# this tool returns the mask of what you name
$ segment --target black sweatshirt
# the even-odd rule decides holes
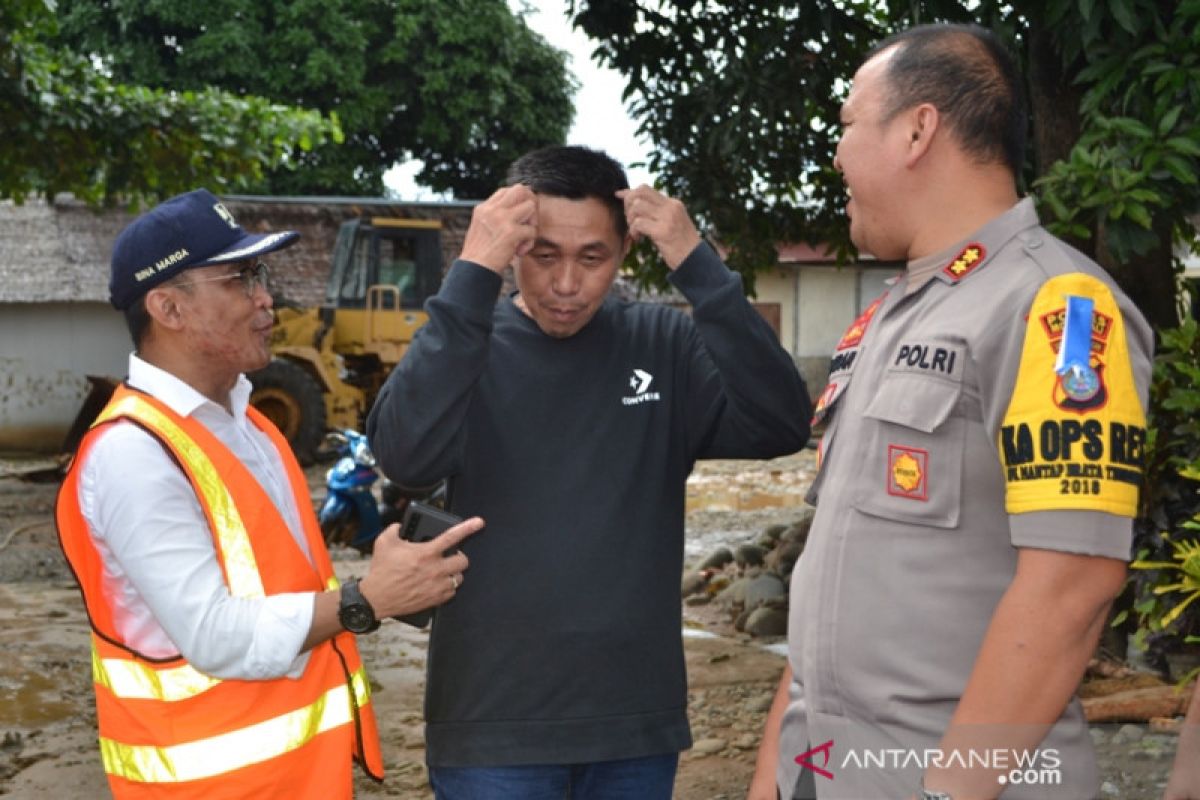
[[[707,245],[699,245],[670,278],[693,305],[693,317],[666,307],[606,299],[593,320],[569,339],[550,338],[507,297],[496,303],[500,276],[472,262],[455,261],[438,295],[427,301],[429,320],[387,381],[367,421],[371,445],[389,479],[419,486],[453,475],[453,512],[484,517],[488,526],[463,544],[470,563],[456,597],[436,612],[428,653],[426,707],[427,762],[437,767],[594,762],[676,752],[690,747],[680,603],[686,479],[696,458],[769,458],[797,451],[807,441],[810,406],[802,380],[770,328],[744,298],[740,282]]]

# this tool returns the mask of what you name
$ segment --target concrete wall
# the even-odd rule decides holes
[[[781,309],[781,343],[793,356],[812,394],[818,394],[826,383],[830,356],[845,330],[861,312],[868,305],[886,289],[885,281],[897,275],[898,269],[860,266],[835,267],[804,264],[790,266],[758,276],[756,285],[758,302],[779,302]]]
[[[795,331],[794,289],[795,279],[795,269],[780,269],[772,271],[759,273],[756,277],[756,294],[752,301],[759,303],[777,303],[780,309],[780,320],[779,327],[780,341],[784,348],[794,355]]]
[[[88,392],[87,374],[120,377],[125,375],[131,343],[121,315],[105,303],[46,303],[42,304],[0,304],[0,451],[57,452],[69,427]]]

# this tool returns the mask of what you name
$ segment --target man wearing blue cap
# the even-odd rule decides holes
[[[249,405],[250,385],[244,373],[267,365],[273,316],[264,257],[296,242],[296,231],[249,235],[211,192],[198,190],[170,199],[136,219],[115,241],[109,286],[114,307],[124,312],[135,345],[126,379],[83,441],[59,497],[57,515],[61,543],[82,590],[93,633],[93,664],[102,760],[115,797],[350,797],[352,759],[378,780],[383,771],[368,685],[352,635],[371,632],[383,617],[409,613],[452,599],[462,579],[466,556],[443,554],[483,525],[477,517],[425,545],[381,535],[366,578],[339,586],[316,523],[303,474],[281,435]]]

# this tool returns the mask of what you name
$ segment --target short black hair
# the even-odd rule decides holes
[[[507,182],[509,186],[520,184],[528,185],[535,193],[575,200],[597,198],[609,208],[618,234],[623,238],[627,235],[628,229],[622,200],[614,195],[617,191],[630,188],[622,165],[605,153],[581,146],[549,146],[523,155],[512,164],[508,171]]]
[[[137,297],[128,307],[123,310],[124,319],[136,352],[140,350],[149,332],[152,319],[147,309],[146,302],[147,292]],[[162,283],[161,287],[176,287],[188,292],[192,291],[190,284],[186,279],[186,271],[173,276]]]
[[[901,31],[881,41],[868,53],[868,60],[886,50],[896,48],[886,69],[887,95],[884,121],[921,103],[931,103],[943,114],[965,150],[985,163],[1004,163],[1016,177],[1021,172],[1024,161],[1028,120],[1022,81],[1014,58],[995,33],[978,25],[928,24]]]
[[[151,318],[146,308],[145,295],[143,294],[131,303],[123,312],[125,321],[133,343],[135,352],[141,349],[142,344],[149,329]]]

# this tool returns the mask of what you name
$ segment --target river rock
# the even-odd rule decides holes
[[[781,542],[766,556],[765,565],[768,569],[783,578],[787,578],[791,573],[803,549],[804,543],[794,541],[790,542]]]
[[[740,750],[755,750],[758,746],[758,736],[752,733],[745,733],[733,741],[733,746]]]
[[[1146,733],[1141,727],[1131,724],[1123,724],[1110,739],[1110,744],[1123,744],[1137,742],[1141,740]]]
[[[709,580],[709,575],[704,572],[695,571],[685,572],[682,578],[681,585],[681,597],[686,598],[701,591],[707,584]]]
[[[761,546],[768,550],[774,547],[778,542],[784,531],[789,527],[783,524],[774,524],[767,527],[759,538],[757,543]]]
[[[746,591],[749,581],[747,578],[740,578],[733,581],[717,595],[716,600],[719,603],[731,607],[740,607],[744,606],[746,597]]]
[[[751,612],[744,625],[744,631],[754,636],[785,636],[787,632],[788,617],[787,612],[777,608],[763,606],[755,609]]]
[[[763,573],[749,581],[746,587],[744,601],[744,607],[749,610],[754,610],[773,598],[786,597],[787,590],[783,582],[777,575],[770,573]]]
[[[744,705],[745,710],[752,714],[761,714],[767,712],[772,704],[774,697],[770,693],[748,699]]]
[[[781,535],[780,540],[802,542],[806,541],[816,510],[810,507],[806,507],[800,510],[800,515],[796,521],[785,531]]]
[[[752,567],[761,567],[764,563],[766,551],[762,547],[752,544],[742,544],[737,547],[734,554],[734,559],[738,566],[743,568]]]
[[[745,632],[745,627],[748,620],[754,610],[750,609],[742,609],[735,619],[734,624],[735,629],[739,632]]]
[[[693,746],[693,752],[699,755],[710,755],[718,753],[727,748],[728,744],[724,739],[714,738],[705,738],[695,742]]]
[[[720,569],[734,560],[734,554],[726,547],[719,547],[708,556],[698,565],[697,570],[714,569]]]

